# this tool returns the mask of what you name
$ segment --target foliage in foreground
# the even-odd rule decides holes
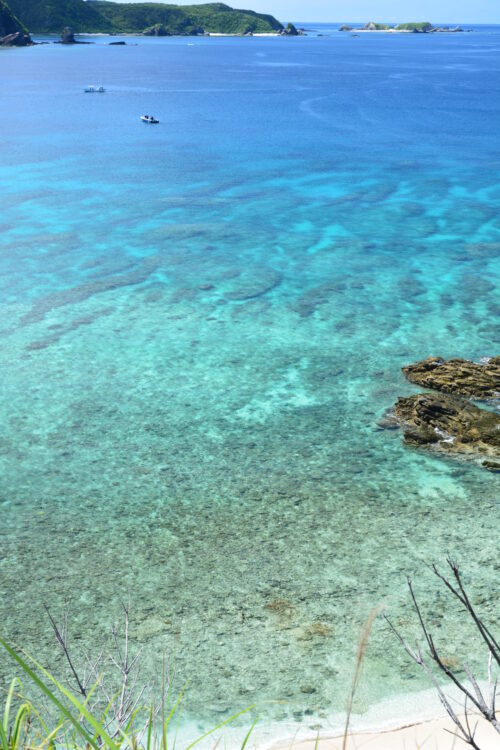
[[[75,750],[159,750],[175,749],[186,685],[176,698],[171,692],[172,678],[162,679],[163,688],[160,705],[145,700],[145,687],[135,690],[140,652],[132,658],[129,653],[129,609],[125,606],[125,626],[124,639],[122,644],[113,625],[112,632],[117,656],[109,658],[118,670],[119,683],[107,683],[101,653],[94,662],[87,659],[83,674],[76,668],[67,643],[67,619],[61,629],[46,609],[57,639],[66,659],[76,690],[69,689],[31,656],[15,649],[0,637],[0,644],[45,701],[40,711],[36,709],[33,701],[26,697],[21,680],[16,677],[11,681],[0,720],[0,750],[58,750],[66,747]],[[442,656],[425,621],[410,578],[408,584],[413,605],[425,642],[425,651],[418,644],[412,648],[386,616],[389,626],[410,657],[424,670],[434,686],[443,705],[456,727],[456,736],[476,750],[481,750],[476,739],[476,725],[472,726],[471,706],[500,734],[500,724],[496,711],[497,678],[493,674],[500,666],[500,644],[474,606],[465,587],[458,565],[448,558],[453,577],[450,581],[433,565],[432,570],[471,620],[481,640],[489,652],[488,675],[488,695],[466,664],[463,669],[468,681],[459,677],[449,661]],[[358,685],[361,665],[373,622],[379,610],[378,606],[371,613],[361,634],[348,704],[342,748],[346,748],[354,696]],[[253,705],[238,712],[183,748],[189,750],[203,740],[255,708]],[[463,705],[457,709],[436,677],[442,673],[464,697]],[[245,748],[256,724],[255,718],[241,744],[241,750]]]
[[[3,715],[0,719],[0,750],[19,750],[26,748],[34,750],[55,750],[62,747],[90,750],[122,750],[126,749],[163,750],[175,748],[185,686],[174,700],[169,689],[162,699],[162,707],[157,707],[152,703],[148,706],[137,705],[120,727],[112,715],[121,704],[120,693],[114,695],[102,711],[91,710],[92,698],[99,685],[99,680],[88,690],[86,698],[82,698],[67,688],[31,656],[23,652],[19,653],[0,637],[0,644],[55,711],[46,710],[37,711],[32,701],[26,697],[22,683],[17,677],[12,680],[7,696]],[[190,743],[184,750],[189,750],[207,737],[228,725],[236,719],[252,710],[254,705],[240,711]],[[241,745],[241,750],[246,746],[257,720],[255,719]],[[55,716],[49,725],[44,716]]]
[[[476,740],[477,723],[472,725],[469,706],[472,706],[500,735],[500,723],[496,715],[497,678],[493,676],[493,667],[500,668],[500,645],[486,623],[476,610],[465,587],[458,564],[449,557],[447,561],[452,574],[451,580],[444,575],[433,564],[432,571],[451,594],[471,620],[478,635],[488,651],[488,693],[481,687],[468,665],[464,664],[464,670],[469,682],[459,678],[450,664],[441,654],[425,621],[410,578],[408,584],[413,605],[426,645],[426,654],[418,644],[412,648],[388,618],[386,619],[391,629],[407,653],[416,664],[423,669],[435,688],[443,706],[456,727],[456,736],[476,750],[481,750]],[[463,696],[463,705],[460,711],[456,709],[438,681],[431,665],[447,678]]]

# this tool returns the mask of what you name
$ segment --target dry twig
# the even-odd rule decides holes
[[[488,678],[489,694],[487,699],[468,665],[464,665],[464,670],[468,678],[470,686],[458,678],[450,667],[440,655],[426,624],[413,589],[412,581],[408,577],[408,585],[413,605],[427,646],[428,656],[438,668],[455,686],[464,695],[464,719],[461,719],[442,688],[419,647],[412,648],[386,615],[385,618],[394,634],[413,661],[423,669],[436,689],[441,702],[457,729],[455,734],[476,750],[481,750],[475,741],[477,722],[472,728],[470,723],[469,704],[472,704],[475,708],[495,729],[500,735],[500,722],[496,717],[496,700],[497,680],[492,677],[492,664],[494,660],[500,666],[500,649],[497,641],[474,608],[464,587],[458,565],[448,557],[447,562],[454,576],[455,584],[452,584],[433,564],[432,569],[434,573],[466,610],[489,651]]]

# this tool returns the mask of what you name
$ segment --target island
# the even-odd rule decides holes
[[[217,34],[230,35],[240,35],[267,34],[293,36],[298,32],[290,23],[286,28],[274,16],[247,10],[237,10],[223,3],[178,6],[169,4],[146,2],[120,3],[107,0],[9,0],[10,10],[31,33],[60,34],[63,28],[70,27],[76,34],[89,33],[116,34],[143,34],[155,36],[181,35],[186,36]]]
[[[345,32],[377,32],[400,33],[430,33],[447,32],[451,33],[464,31],[460,26],[453,27],[444,26],[439,28],[428,22],[410,22],[393,25],[378,23],[372,21],[361,27],[353,27],[345,24],[340,27],[338,31]]]

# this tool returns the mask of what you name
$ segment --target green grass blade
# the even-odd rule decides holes
[[[182,689],[176,701],[165,720],[164,724],[165,742],[166,740],[166,731],[169,723],[172,717],[175,713],[182,699],[187,688],[188,683],[186,683]]]
[[[151,704],[149,714],[148,728],[147,735],[147,739],[146,750],[152,750],[151,745],[152,734],[153,728],[153,704]]]
[[[134,711],[132,714],[123,731],[127,735],[132,733],[132,726],[135,719],[143,710],[144,707],[138,706]]]
[[[0,746],[1,750],[9,750],[9,745],[7,735],[2,724],[0,724]]]
[[[116,700],[120,692],[121,691],[117,691],[114,696],[110,698],[108,703],[102,713],[100,718],[98,722],[99,727],[104,726],[107,718],[108,714]],[[90,698],[92,693],[99,683],[101,676],[98,680],[87,697],[85,704],[85,706]],[[102,734],[100,730],[94,733],[94,739],[98,742],[98,737]]]
[[[244,750],[253,731],[260,717],[256,717],[256,718],[253,722],[247,734],[244,739],[243,743],[240,750]]]
[[[8,693],[4,711],[3,726],[5,733],[8,733],[9,729],[9,721],[10,711],[14,694],[16,683],[19,683],[22,692],[22,685],[20,681],[17,677],[14,677],[11,682]]]
[[[48,749],[55,747],[54,740],[56,739],[60,729],[61,729],[64,724],[64,720],[61,719],[55,728],[43,739],[41,747],[47,746]]]
[[[20,740],[22,733],[23,727],[30,714],[29,705],[28,703],[24,703],[19,709],[17,713],[13,728],[11,734],[11,746],[17,748],[20,744]]]
[[[189,750],[204,739],[209,736],[215,732],[219,729],[227,725],[236,719],[240,716],[245,714],[257,706],[254,704],[237,713],[232,716],[204,734],[197,739],[186,748],[186,750]]]

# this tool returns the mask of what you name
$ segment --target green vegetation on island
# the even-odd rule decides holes
[[[9,0],[12,10],[32,33],[60,33],[65,26],[69,26],[77,33],[146,33],[152,35],[193,35],[207,33],[236,34],[267,33],[280,33],[283,29],[282,24],[272,16],[248,10],[236,10],[222,3],[181,6],[159,3],[120,3],[101,0]]]
[[[411,23],[402,23],[395,26],[395,30],[402,31],[408,31],[424,33],[433,31],[434,29],[433,25],[428,22],[413,22]]]

